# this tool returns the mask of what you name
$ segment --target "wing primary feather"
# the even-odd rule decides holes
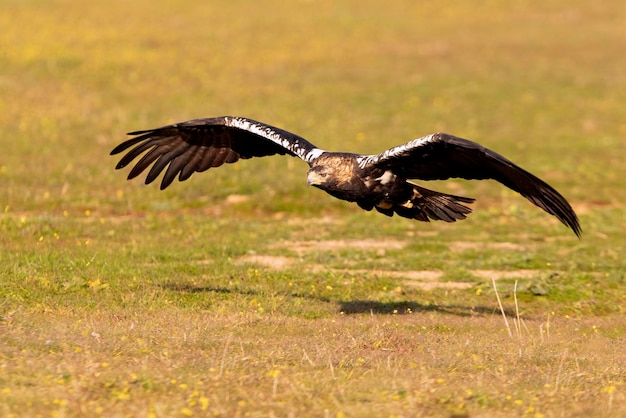
[[[142,153],[150,148],[155,146],[152,141],[148,141],[141,144],[135,147],[122,157],[116,166],[116,169],[120,169],[126,167],[133,160]]]
[[[227,158],[229,153],[229,149],[227,148],[218,148],[215,153],[214,156],[213,160],[211,161],[211,165],[212,167],[216,167],[220,166],[224,163]]]
[[[191,157],[187,163],[181,168],[179,177],[179,181],[184,181],[188,179],[196,170],[200,163],[206,151],[206,148],[198,146],[192,147],[193,151]]]
[[[186,149],[185,148],[184,152],[177,156],[172,158],[163,177],[160,188],[162,190],[171,184],[179,174],[184,167],[189,164],[189,160],[193,155],[197,147],[190,147]]]
[[[130,139],[123,142],[116,146],[110,153],[110,155],[115,155],[122,152],[127,149],[136,144],[146,139],[144,138],[146,137],[136,137],[131,139]],[[134,133],[129,133],[130,136]]]
[[[140,174],[153,162],[161,155],[161,150],[158,148],[153,148],[145,154],[143,156],[136,164],[131,170],[128,175],[128,180],[132,179],[136,177]]]
[[[153,165],[146,178],[146,184],[148,184],[155,180],[158,176],[168,164],[170,164],[178,157],[186,151],[187,147],[174,145],[174,146],[168,149],[166,147]]]

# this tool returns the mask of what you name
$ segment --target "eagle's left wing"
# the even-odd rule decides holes
[[[226,163],[233,163],[241,159],[274,155],[286,155],[297,156],[309,163],[323,152],[303,138],[278,128],[246,118],[225,116],[213,118],[197,119],[148,130],[132,132],[128,135],[139,135],[120,144],[111,151],[111,155],[129,150],[117,164],[116,169],[125,167],[141,154],[146,152],[129,173],[128,179],[136,177],[152,164],[145,183],[152,183],[167,166],[160,188],[165,189],[178,176],[180,181],[186,180],[195,172],[201,172]]]
[[[364,156],[359,159],[359,165],[363,168],[371,166],[390,171],[399,176],[410,179],[433,180],[442,180],[452,178],[475,179],[493,179],[519,193],[537,206],[556,217],[580,236],[581,230],[577,216],[567,200],[553,188],[543,181],[499,154],[474,142],[444,133],[436,133],[390,149],[378,155]]]

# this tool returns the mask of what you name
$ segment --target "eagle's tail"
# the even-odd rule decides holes
[[[403,202],[395,202],[384,200],[375,205],[376,210],[386,215],[391,216],[395,213],[400,216],[421,221],[428,222],[431,220],[441,220],[447,222],[456,222],[454,221],[465,219],[467,214],[471,213],[473,210],[462,203],[473,203],[476,199],[447,194],[430,190],[419,186],[409,182],[412,187],[412,194],[411,198]]]

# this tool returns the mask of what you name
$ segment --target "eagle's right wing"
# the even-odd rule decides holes
[[[186,180],[195,172],[201,172],[226,163],[233,163],[241,159],[274,155],[286,155],[297,156],[309,163],[323,152],[303,138],[278,128],[246,118],[225,116],[213,118],[197,119],[153,129],[132,132],[128,135],[139,135],[120,144],[111,151],[111,155],[129,150],[116,165],[116,170],[125,167],[141,154],[146,152],[129,173],[128,180],[136,177],[152,164],[145,183],[152,183],[167,166],[160,188],[163,189],[170,185],[177,176],[181,182]]]

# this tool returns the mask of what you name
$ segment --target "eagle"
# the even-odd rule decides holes
[[[576,214],[566,199],[550,185],[499,154],[477,143],[441,132],[431,134],[391,148],[376,155],[365,155],[343,152],[330,152],[317,147],[302,137],[282,129],[244,117],[224,116],[190,120],[153,129],[135,131],[128,134],[134,137],[123,142],[111,151],[112,156],[126,151],[115,167],[121,169],[143,154],[127,176],[130,181],[150,167],[144,183],[150,184],[165,170],[159,189],[165,189],[178,177],[179,181],[185,181],[195,172],[201,172],[243,159],[276,155],[286,155],[298,157],[309,165],[306,185],[315,186],[336,198],[351,202],[368,211],[375,210],[387,216],[395,215],[426,222],[433,220],[449,222],[465,219],[472,209],[465,205],[473,203],[475,199],[434,191],[423,187],[409,180],[443,180],[454,178],[473,180],[492,179],[517,192],[537,206],[557,218],[580,238],[582,231]]]

